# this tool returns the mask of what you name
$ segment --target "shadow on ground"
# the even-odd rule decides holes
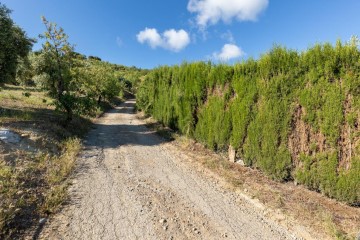
[[[124,145],[135,145],[150,146],[159,145],[163,143],[168,142],[173,140],[172,138],[162,137],[157,136],[155,131],[150,129],[148,124],[138,124],[135,114],[134,109],[135,102],[133,101],[122,103],[121,108],[113,109],[107,113],[108,117],[104,123],[93,124],[94,128],[85,141],[85,145],[88,147],[117,148]],[[117,116],[110,116],[113,114],[122,114]],[[132,116],[125,116],[130,115]]]

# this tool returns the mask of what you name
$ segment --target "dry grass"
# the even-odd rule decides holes
[[[0,91],[0,97],[1,107],[7,106],[11,106],[13,108],[45,108],[52,109],[52,99],[46,96],[45,92],[40,91],[34,88],[25,88],[9,85],[5,85]]]
[[[60,183],[70,174],[73,169],[75,165],[75,163],[76,155],[80,152],[81,148],[81,143],[79,139],[78,138],[75,138],[71,139],[67,139],[63,144],[63,150],[60,156],[58,157],[56,156],[52,157],[49,163],[47,174],[47,182],[51,185],[59,184]]]
[[[55,111],[52,99],[47,96],[45,92],[32,88],[25,88],[16,86],[6,85],[0,89],[0,128],[7,128],[21,135],[21,144],[0,144],[0,239],[18,239],[26,235],[32,234],[40,219],[58,211],[67,198],[68,178],[75,166],[77,155],[81,150],[82,146],[80,139],[87,133],[92,124],[91,120],[76,115],[70,124],[64,124],[66,117],[62,113]],[[97,113],[98,117],[114,105],[108,104],[103,104]]]
[[[63,146],[61,153],[59,156],[42,153],[35,155],[20,151],[16,153],[18,161],[15,166],[11,166],[3,160],[0,161],[0,193],[1,197],[0,204],[0,234],[1,238],[13,238],[24,229],[32,225],[30,217],[38,219],[58,211],[67,196],[67,178],[71,173],[75,165],[76,158],[81,148],[81,143],[78,138],[65,140]]]
[[[44,212],[51,213],[56,212],[67,197],[67,187],[68,183],[66,181],[67,177],[70,175],[74,168],[77,156],[81,149],[81,141],[77,138],[73,138],[65,141],[63,145],[63,150],[61,155],[57,157],[52,157],[49,159],[46,173],[45,178],[48,185],[51,186],[45,195],[45,200],[41,210]]]
[[[75,118],[66,129],[62,123],[65,118],[61,113],[55,111],[50,99],[42,92],[35,89],[25,89],[7,85],[0,92],[0,128],[8,128],[22,136],[21,145],[0,143],[0,239],[18,239],[27,231],[35,227],[39,219],[57,211],[63,203],[67,196],[67,178],[71,173],[75,165],[76,156],[81,148],[80,137],[84,135],[91,126],[91,121],[79,117]]]

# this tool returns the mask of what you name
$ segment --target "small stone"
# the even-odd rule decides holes
[[[165,226],[162,228],[166,231],[168,228],[169,227]]]
[[[245,162],[241,159],[237,159],[236,163],[242,166],[245,166]]]
[[[236,151],[230,144],[228,151],[229,157],[229,161],[234,163],[236,160]]]
[[[161,219],[160,218],[159,223],[163,224],[166,223],[166,219]]]
[[[0,129],[0,141],[2,141],[6,143],[13,143],[15,144],[20,142],[21,140],[21,136],[18,134],[8,129]]]
[[[197,231],[197,228],[193,228],[193,231]]]
[[[48,220],[46,218],[42,218],[39,220],[39,224],[43,224]]]
[[[227,233],[224,233],[222,236],[226,238],[228,237]]]

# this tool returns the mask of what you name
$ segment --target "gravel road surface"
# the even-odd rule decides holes
[[[110,239],[254,239],[297,239],[284,228],[265,218],[258,209],[246,201],[235,198],[234,193],[223,188],[198,172],[186,160],[186,154],[161,138],[148,129],[142,121],[138,119],[133,112],[135,101],[129,100],[106,114],[97,122],[86,138],[85,147],[79,158],[77,167],[69,190],[70,201],[59,214],[48,221],[40,234],[39,239]]]

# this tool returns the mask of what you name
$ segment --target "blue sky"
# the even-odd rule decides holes
[[[360,0],[312,0],[292,1],[270,0],[178,0],[174,1],[156,0],[104,0],[100,1],[80,0],[0,0],[4,5],[13,10],[12,17],[16,23],[24,29],[30,37],[36,37],[45,30],[40,18],[43,14],[50,21],[60,24],[70,37],[70,42],[76,45],[76,51],[88,55],[98,56],[104,60],[115,63],[144,68],[152,68],[163,64],[172,65],[185,61],[206,60],[234,62],[251,57],[256,58],[261,54],[271,49],[274,44],[278,44],[301,51],[318,42],[329,42],[333,43],[338,39],[345,41],[349,40],[352,35],[360,35]],[[41,42],[34,46],[34,50],[41,48]]]

